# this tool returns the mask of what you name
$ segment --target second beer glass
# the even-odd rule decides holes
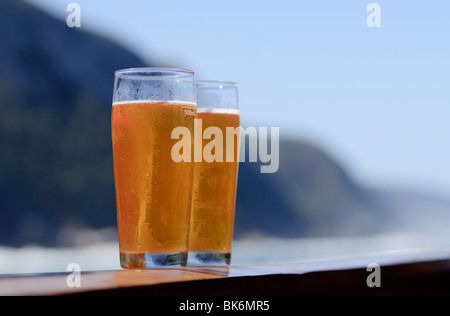
[[[223,266],[230,263],[233,233],[239,150],[239,130],[240,122],[238,102],[238,87],[236,83],[217,81],[197,81],[197,108],[194,181],[193,193],[188,265],[195,266]]]

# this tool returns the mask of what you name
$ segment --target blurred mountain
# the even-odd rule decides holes
[[[111,149],[110,118],[114,71],[122,68],[146,66],[149,65],[119,45],[99,36],[86,33],[79,29],[73,28],[22,1],[14,0],[1,0],[0,5],[0,202],[0,242],[8,244],[21,244],[31,242],[51,244],[57,243],[56,228],[65,225],[87,225],[92,226],[115,225],[115,207]]]
[[[122,68],[151,66],[151,62],[141,60],[125,48],[102,37],[67,27],[65,23],[53,18],[24,2],[16,0],[0,0],[0,244],[17,246],[32,243],[44,245],[58,245],[69,242],[62,232],[79,228],[99,229],[116,225],[116,217],[111,142],[110,119],[114,71]],[[359,184],[332,158],[314,145],[297,140],[281,139],[280,144],[280,170],[273,174],[261,174],[258,163],[241,162],[237,196],[235,237],[266,235],[282,237],[358,235],[388,229],[398,224],[399,218],[393,213],[397,208],[404,209],[405,199],[411,201],[411,196],[401,196],[393,193],[370,190]],[[441,207],[446,208],[449,204],[444,202]],[[431,205],[428,200],[422,206]]]
[[[260,174],[260,164],[244,162],[240,166],[238,196],[236,215],[236,236],[251,234],[268,234],[280,237],[316,236],[348,236],[380,231],[382,229],[387,229],[389,225],[385,225],[386,207],[373,198],[371,191],[357,184],[339,164],[328,155],[314,145],[296,140],[281,140],[280,145],[280,157],[279,170],[272,174]]]

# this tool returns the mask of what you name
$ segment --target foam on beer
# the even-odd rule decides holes
[[[239,115],[240,113],[239,109],[221,108],[214,108],[208,107],[206,108],[197,108],[197,113],[205,113],[224,114],[228,114]]]
[[[157,104],[164,103],[175,104],[196,106],[196,103],[191,102],[179,101],[174,101],[156,100],[135,100],[131,101],[127,101],[113,102],[113,106],[117,105],[121,105],[140,104],[148,104],[155,103],[153,104],[159,103]]]

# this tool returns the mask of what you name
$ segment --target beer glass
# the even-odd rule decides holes
[[[193,161],[174,162],[171,156],[171,149],[176,141],[171,138],[172,130],[177,127],[186,127],[194,136],[194,124],[196,109],[196,98],[194,73],[190,70],[157,68],[122,69],[115,73],[114,93],[112,111],[112,136],[120,259],[121,268],[133,268],[138,269],[153,268],[184,267],[187,262],[189,226],[192,196],[193,170],[194,165]]]
[[[231,248],[233,234],[238,165],[240,120],[238,101],[238,85],[232,82],[212,81],[197,81],[197,112],[194,160],[195,158],[194,178],[188,264],[190,266],[225,266],[229,264],[231,259]]]

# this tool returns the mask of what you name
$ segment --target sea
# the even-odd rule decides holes
[[[409,251],[429,251],[435,249],[450,257],[450,233],[441,231],[437,232],[407,232],[392,232],[374,235],[358,237],[308,238],[297,238],[291,239],[268,237],[256,237],[234,240],[232,250],[232,265],[257,265],[271,263],[285,263],[328,260],[350,257]],[[120,270],[118,241],[102,241],[77,246],[52,248],[33,245],[29,245],[18,248],[0,246],[0,276],[11,275],[22,275],[65,272],[70,271],[71,264],[76,263],[82,271]]]

